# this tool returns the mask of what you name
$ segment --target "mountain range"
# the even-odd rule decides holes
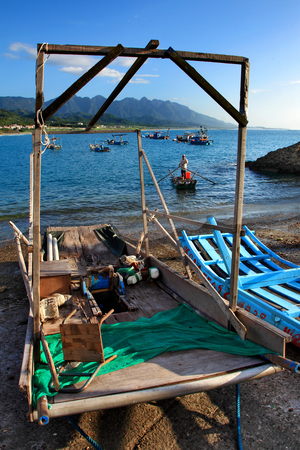
[[[137,124],[141,124],[150,126],[191,127],[199,127],[200,125],[209,128],[234,128],[234,125],[194,111],[187,107],[174,102],[158,100],[149,100],[145,97],[139,100],[132,98],[126,98],[119,101],[115,100],[106,112],[112,115],[122,119],[128,120]],[[77,116],[88,118],[92,118],[97,112],[106,100],[104,96],[99,95],[92,98],[75,96],[62,106],[55,116],[65,119]],[[33,116],[35,109],[35,98],[13,97],[0,97],[0,109],[11,111],[22,116]],[[44,110],[50,103],[54,100],[50,100],[44,103]]]

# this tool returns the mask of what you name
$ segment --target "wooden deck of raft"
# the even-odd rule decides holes
[[[127,393],[154,388],[201,380],[226,374],[232,374],[247,368],[262,366],[262,371],[266,363],[259,357],[246,357],[208,350],[199,349],[187,351],[164,353],[146,362],[114,372],[96,377],[87,389],[76,394],[60,393],[47,400],[54,405],[59,403],[117,394]],[[115,265],[118,260],[110,251],[97,237],[93,230],[102,225],[90,227],[59,228],[49,228],[48,231],[65,231],[63,245],[60,251],[60,258],[67,258],[73,279],[86,274],[87,266],[106,266],[110,264]],[[134,285],[126,286],[126,297],[130,305],[137,306],[136,310],[112,314],[105,323],[129,322],[134,321],[141,317],[151,317],[159,312],[175,308],[179,303],[152,281],[142,281]],[[80,302],[83,307],[69,321],[73,323],[79,323],[84,319],[83,308],[87,316],[92,317],[87,300],[79,291],[72,291],[73,301]],[[69,305],[59,319],[55,319],[45,323],[43,327],[46,335],[59,332],[59,325],[72,309]],[[76,387],[80,388],[84,383],[77,383]]]

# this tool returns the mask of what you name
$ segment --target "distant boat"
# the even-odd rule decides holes
[[[90,145],[90,149],[91,151],[100,152],[109,152],[110,150],[110,148],[108,147],[104,147],[104,143],[100,141],[100,142],[96,140],[95,143],[96,144],[88,144]]]
[[[208,130],[204,127],[200,126],[200,130],[197,132],[195,136],[190,139],[190,144],[195,145],[212,145],[210,144],[214,141],[208,139],[211,136],[208,136],[207,131]]]
[[[55,138],[53,134],[52,138],[50,138],[50,142],[47,146],[46,148],[54,150],[62,149],[61,138]]]
[[[166,134],[162,131],[156,131],[152,134],[148,134],[144,137],[151,139],[153,139],[166,140],[170,138],[169,134],[169,130],[171,129],[168,129]]]
[[[112,139],[108,139],[107,142],[108,144],[113,145],[125,145],[129,144],[129,141],[124,141],[122,136],[124,136],[128,134],[123,134],[117,133],[119,134],[114,134],[112,135]]]
[[[195,133],[187,132],[185,132],[184,135],[177,135],[177,141],[180,142],[189,142],[191,139],[195,137]]]

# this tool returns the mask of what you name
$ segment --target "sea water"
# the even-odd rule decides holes
[[[46,150],[42,155],[41,184],[41,230],[49,226],[65,226],[109,223],[121,232],[133,232],[141,229],[141,195],[137,140],[136,133],[129,133],[123,138],[129,141],[128,146],[110,145],[111,152],[92,152],[88,145],[98,139],[110,139],[112,134],[78,134],[62,135],[62,150]],[[172,214],[201,221],[211,214],[219,219],[232,218],[234,205],[238,130],[212,130],[208,132],[213,143],[208,146],[199,146],[173,141],[177,134],[183,134],[185,130],[170,130],[170,140],[155,140],[142,138],[142,144],[159,185],[162,194]],[[11,239],[14,235],[7,221],[13,221],[22,232],[26,233],[28,229],[29,201],[30,160],[29,156],[32,151],[32,135],[0,136],[0,241]],[[273,213],[289,206],[294,214],[299,213],[300,176],[292,175],[259,174],[246,169],[245,174],[244,203],[244,215]],[[246,160],[254,160],[270,152],[300,142],[300,131],[278,130],[261,130],[247,129]],[[185,154],[189,162],[188,169],[198,173],[196,190],[177,190],[171,183],[170,176],[163,178],[178,167],[182,154]],[[148,170],[144,162],[143,168],[145,185],[146,203],[149,209],[163,208]],[[179,168],[173,175],[180,175]]]

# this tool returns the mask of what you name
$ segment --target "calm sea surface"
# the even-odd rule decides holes
[[[41,226],[44,230],[48,225],[59,226],[81,225],[99,223],[110,223],[121,232],[141,230],[141,208],[137,140],[136,133],[124,136],[130,143],[125,146],[111,146],[111,151],[106,153],[91,152],[88,145],[98,138],[104,139],[111,138],[111,134],[103,135],[62,135],[62,150],[48,150],[42,154],[41,213]],[[232,218],[234,201],[237,145],[238,130],[209,130],[210,137],[214,142],[209,146],[195,146],[172,141],[179,134],[183,134],[185,130],[170,130],[170,140],[157,141],[143,138],[141,142],[158,181],[177,167],[184,152],[189,161],[188,168],[215,182],[215,186],[199,176],[196,191],[178,191],[173,187],[169,177],[158,183],[170,211],[174,214],[201,220],[212,214],[218,219]],[[0,168],[0,241],[13,238],[13,233],[7,221],[13,221],[24,234],[28,229],[29,197],[29,156],[32,151],[32,139],[30,134],[19,136],[0,136],[1,163]],[[300,177],[283,175],[274,176],[257,174],[246,168],[244,196],[244,216],[270,213],[274,214],[287,208],[295,214],[299,214]],[[300,131],[250,130],[247,134],[246,160],[254,160],[270,152],[296,143],[300,141]],[[163,210],[148,170],[144,164],[144,172],[147,208]]]

